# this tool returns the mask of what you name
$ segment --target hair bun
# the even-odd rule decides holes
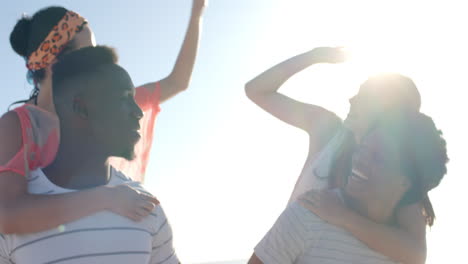
[[[28,45],[31,26],[32,21],[31,17],[27,16],[23,16],[17,23],[14,28],[10,35],[10,43],[14,51],[21,56],[26,57],[28,56],[27,51]]]

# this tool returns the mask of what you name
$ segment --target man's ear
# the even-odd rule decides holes
[[[83,99],[83,97],[78,95],[73,98],[73,112],[83,119],[88,119],[88,110],[86,104]]]

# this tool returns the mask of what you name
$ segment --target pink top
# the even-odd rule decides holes
[[[157,82],[154,90],[152,91],[143,87],[138,87],[136,90],[135,100],[144,113],[143,117],[140,121],[140,132],[142,137],[136,145],[134,149],[136,156],[135,160],[129,161],[122,158],[118,158],[114,157],[110,159],[110,164],[115,168],[133,179],[133,180],[143,182],[147,165],[149,161],[149,157],[151,146],[152,146],[154,126],[157,114],[160,112],[159,102],[160,104],[160,83]]]
[[[18,153],[5,165],[0,165],[0,172],[11,171],[24,176],[26,171],[24,152],[27,150],[28,169],[33,170],[46,167],[54,160],[57,152],[60,139],[59,122],[57,116],[36,106],[28,104],[25,104],[13,110],[17,114],[20,121],[22,134],[22,146]],[[141,87],[136,88],[136,93],[135,100],[145,114],[140,121],[142,137],[135,147],[136,158],[131,162],[121,158],[111,158],[110,162],[112,166],[138,181],[143,181],[148,161],[153,138],[153,130],[156,117],[160,110],[159,104],[160,96],[160,85],[159,81],[152,90]]]

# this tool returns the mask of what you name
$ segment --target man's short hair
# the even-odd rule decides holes
[[[87,76],[92,77],[96,76],[102,66],[112,64],[116,64],[118,60],[118,57],[114,49],[106,46],[97,46],[95,47],[86,47],[69,53],[61,57],[53,66],[53,75],[52,79],[53,83],[53,91],[54,99],[59,98],[75,85],[63,85],[66,84],[86,79]]]

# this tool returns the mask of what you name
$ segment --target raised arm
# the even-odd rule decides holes
[[[90,215],[103,210],[109,210],[131,219],[137,221],[148,215],[158,201],[154,198],[141,193],[128,186],[122,185],[114,187],[108,187],[104,186],[71,193],[55,195],[33,195],[28,193],[26,176],[10,171],[2,171],[0,175],[0,233],[6,234],[15,233],[32,233],[47,230],[77,219]],[[21,148],[22,143],[20,123],[17,116],[14,112],[10,112],[0,119],[0,161],[0,165],[6,164]],[[24,157],[26,159],[28,155],[26,150]]]
[[[300,102],[286,96],[278,92],[278,89],[292,76],[302,70],[314,64],[321,63],[336,63],[344,61],[344,53],[340,48],[323,47],[321,48],[316,48],[310,51],[291,58],[269,69],[253,79],[246,84],[245,89],[248,98],[269,113],[281,120],[289,124],[304,130],[310,134],[313,141],[315,134],[318,138],[322,129],[333,127],[339,122],[339,118],[334,114],[323,108],[318,106]]]
[[[199,40],[202,15],[206,0],[193,0],[191,15],[189,25],[180,51],[173,69],[168,76],[160,81],[161,88],[160,101],[154,103],[161,103],[169,99],[179,93],[187,89],[189,85],[197,53]],[[154,82],[143,85],[148,89],[154,89],[156,86]]]
[[[334,192],[327,190],[320,192],[310,192],[300,198],[301,205],[310,210],[323,219],[332,224],[343,228],[347,230],[355,237],[363,242],[370,248],[398,262],[406,264],[421,264],[425,263],[426,255],[426,242],[425,238],[426,222],[420,204],[414,204],[399,208],[396,212],[397,226],[393,226],[377,223],[367,218],[362,216],[343,205]]]

